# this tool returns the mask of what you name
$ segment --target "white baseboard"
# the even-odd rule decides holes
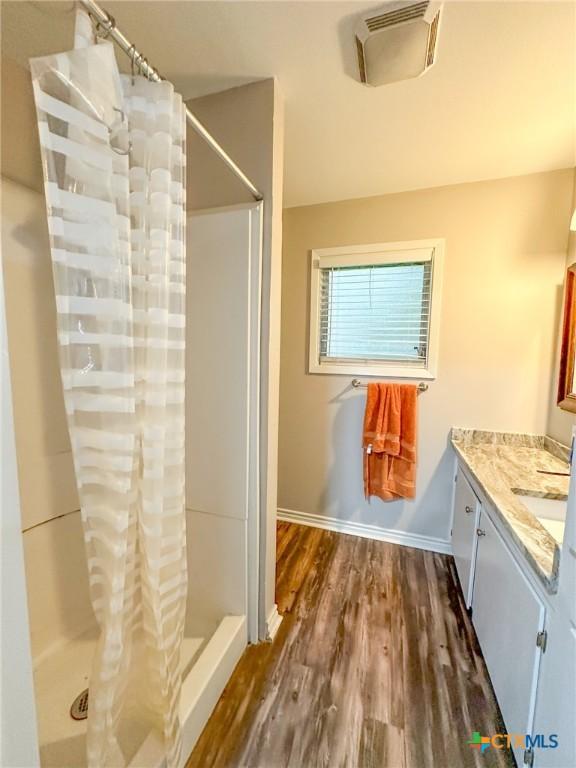
[[[276,511],[278,520],[295,523],[361,537],[439,553],[451,555],[452,550],[450,541],[433,537],[387,529],[372,525],[349,521],[344,521],[336,518],[280,508]]]
[[[282,621],[282,615],[280,615],[277,609],[277,605],[274,604],[273,608],[269,615],[267,619],[267,640],[273,640],[279,628]]]

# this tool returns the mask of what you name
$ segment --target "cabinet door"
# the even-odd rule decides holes
[[[452,534],[452,549],[461,586],[467,607],[471,606],[474,574],[474,562],[477,537],[476,532],[480,511],[480,505],[471,486],[460,468],[459,468],[456,481]]]
[[[576,734],[574,726],[576,722],[576,687],[574,683],[576,679],[576,634],[570,621],[561,613],[556,611],[547,615],[547,629],[548,633],[546,653],[542,656],[534,722],[534,733],[545,735],[547,739],[550,734],[558,734],[558,747],[554,749],[536,749],[534,766],[538,768],[558,768],[558,766],[576,766]]]
[[[472,609],[472,619],[508,733],[531,734],[532,730],[538,672],[541,652],[536,644],[537,635],[544,625],[544,606],[523,574],[511,553],[485,511],[481,510]],[[516,761],[520,767],[523,763],[523,749],[515,749]]]

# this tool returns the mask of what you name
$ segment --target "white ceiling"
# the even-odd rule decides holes
[[[363,87],[357,80],[353,32],[357,15],[382,3],[314,1],[222,2],[124,2],[101,0],[101,4],[112,12],[123,31],[188,99],[270,76],[277,76],[285,101],[285,205],[292,206],[529,173],[575,165],[576,102],[576,2],[446,2],[435,67],[421,78],[378,88]],[[71,45],[71,3],[3,3],[3,52],[20,60]]]

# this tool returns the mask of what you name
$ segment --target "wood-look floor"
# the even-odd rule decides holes
[[[466,743],[474,730],[486,735],[505,732],[477,641],[459,589],[452,557],[286,523],[278,525],[277,604],[284,617],[275,641],[247,648],[191,756],[187,768],[463,768],[502,768],[514,765],[510,753],[490,748],[482,755]]]

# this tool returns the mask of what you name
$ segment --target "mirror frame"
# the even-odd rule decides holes
[[[565,287],[564,315],[563,319],[558,387],[557,404],[561,409],[576,413],[576,392],[571,391],[574,378],[576,339],[576,262],[567,269]]]

